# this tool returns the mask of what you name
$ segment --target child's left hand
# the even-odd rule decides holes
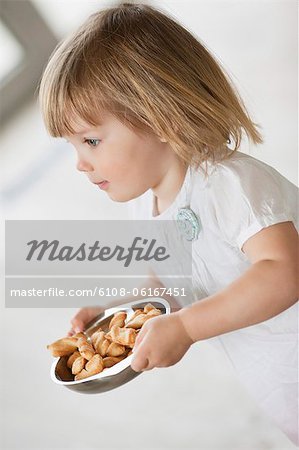
[[[155,367],[167,367],[175,364],[181,359],[193,343],[186,331],[180,317],[176,312],[169,315],[164,315],[152,318],[145,323],[138,335],[133,350],[133,358],[131,364],[132,369],[137,372],[153,369]]]

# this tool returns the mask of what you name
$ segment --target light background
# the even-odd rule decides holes
[[[227,362],[207,342],[194,345],[181,362],[173,367],[144,374],[125,386],[106,394],[91,396],[83,396],[54,385],[49,378],[51,359],[44,346],[65,333],[74,310],[60,309],[5,310],[2,301],[1,312],[1,403],[5,416],[3,423],[3,449],[10,449],[141,449],[192,448],[202,450],[284,450],[296,448],[262,412],[239,383]],[[243,145],[242,150],[268,163],[297,185],[297,1],[194,1],[162,1],[155,4],[169,12],[198,36],[221,62],[234,81],[255,121],[262,125],[265,144],[254,149]],[[72,148],[60,140],[54,140],[46,135],[35,100],[31,101],[17,112],[13,120],[2,130],[0,138],[0,165],[4,219],[113,219],[129,217],[126,205],[112,202],[75,170],[75,158]],[[110,2],[61,0],[57,1],[34,0],[35,4],[60,38],[77,26],[91,12]],[[0,267],[4,268],[3,253]]]

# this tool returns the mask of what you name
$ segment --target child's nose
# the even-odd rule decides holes
[[[78,171],[87,172],[92,172],[94,170],[92,165],[86,161],[79,159],[78,159],[76,167]]]

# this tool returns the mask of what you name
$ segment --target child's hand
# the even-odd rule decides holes
[[[143,326],[137,337],[135,345],[133,349],[133,358],[131,364],[132,369],[137,372],[145,370],[150,370],[155,367],[167,367],[175,364],[181,359],[193,343],[186,331],[180,317],[176,312],[169,315],[164,315],[150,319]]]
[[[104,307],[86,307],[80,309],[71,320],[71,326],[72,326],[69,332],[68,331],[68,336],[71,336],[76,333],[84,331],[86,325],[94,318],[102,312],[104,311]]]

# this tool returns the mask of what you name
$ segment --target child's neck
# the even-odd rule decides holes
[[[157,197],[156,202],[156,211],[158,215],[163,213],[172,204],[182,187],[185,177],[187,171],[187,167],[182,164],[181,161],[176,161],[173,165],[169,166],[166,172],[163,176],[160,181],[156,186],[152,188],[153,194]]]

